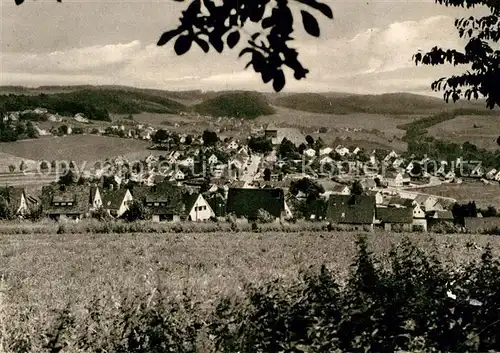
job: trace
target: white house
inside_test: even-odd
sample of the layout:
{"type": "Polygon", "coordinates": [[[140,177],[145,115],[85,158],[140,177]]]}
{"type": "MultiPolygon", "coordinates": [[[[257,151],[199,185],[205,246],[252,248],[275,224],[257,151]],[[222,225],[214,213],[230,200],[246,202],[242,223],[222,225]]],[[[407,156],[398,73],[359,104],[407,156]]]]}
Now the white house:
{"type": "Polygon", "coordinates": [[[168,159],[170,159],[174,161],[176,161],[181,155],[182,154],[178,151],[173,151],[169,154],[168,159]]]}
{"type": "Polygon", "coordinates": [[[159,158],[151,154],[146,157],[145,162],[148,164],[157,163],[159,159],[157,159],[159,158]]]}
{"type": "Polygon", "coordinates": [[[418,203],[426,212],[431,211],[441,211],[445,209],[442,206],[439,201],[439,198],[433,195],[431,195],[419,194],[414,200],[414,202],[418,203]]]}
{"type": "Polygon", "coordinates": [[[413,226],[419,226],[423,228],[424,232],[428,231],[427,230],[427,225],[426,214],[425,212],[419,204],[418,202],[414,201],[413,202],[413,226]]]}
{"type": "Polygon", "coordinates": [[[211,165],[217,164],[218,163],[218,159],[216,155],[214,154],[212,154],[208,159],[208,163],[211,165]]]}
{"type": "Polygon", "coordinates": [[[194,165],[194,158],[192,157],[188,157],[186,158],[179,163],[181,165],[185,166],[190,167],[194,165]]]}
{"type": "Polygon", "coordinates": [[[321,158],[319,162],[322,165],[326,164],[330,164],[334,163],[334,161],[331,157],[327,156],[326,156],[322,158],[321,158]]]}
{"type": "Polygon", "coordinates": [[[500,171],[495,175],[494,179],[495,181],[499,181],[500,183],[500,171]]]}
{"type": "Polygon", "coordinates": [[[406,168],[406,172],[411,172],[413,170],[414,166],[415,166],[413,161],[409,163],[406,168]]]}
{"type": "Polygon", "coordinates": [[[485,173],[484,169],[481,165],[477,165],[471,172],[470,175],[472,177],[483,177],[485,173]]]}
{"type": "Polygon", "coordinates": [[[82,123],[88,123],[89,121],[88,119],[83,116],[83,114],[79,113],[78,113],[74,116],[74,120],[82,123]]]}
{"type": "Polygon", "coordinates": [[[244,165],[244,162],[237,158],[233,158],[229,163],[229,166],[233,166],[238,169],[242,169],[244,165]]]}
{"type": "Polygon", "coordinates": [[[340,145],[336,147],[335,150],[339,155],[344,156],[348,154],[349,154],[349,149],[341,145],[340,145]]]}
{"type": "Polygon", "coordinates": [[[238,143],[234,140],[231,140],[230,143],[227,144],[226,148],[230,150],[237,150],[239,146],[238,147],[238,143]]]}
{"type": "Polygon", "coordinates": [[[446,178],[444,179],[450,180],[455,179],[456,176],[454,171],[450,170],[444,177],[446,178]]]}
{"type": "Polygon", "coordinates": [[[397,158],[399,157],[397,153],[393,150],[384,158],[384,162],[385,160],[386,162],[390,160],[390,159],[397,158]]]}
{"type": "Polygon", "coordinates": [[[362,150],[358,147],[356,147],[352,152],[352,154],[356,155],[362,150]]]}
{"type": "Polygon", "coordinates": [[[220,178],[223,176],[224,172],[224,171],[226,167],[224,164],[218,164],[211,168],[211,173],[214,178],[220,178]]]}
{"type": "Polygon", "coordinates": [[[177,180],[184,180],[185,178],[185,173],[180,170],[177,170],[174,175],[174,178],[177,180]]]}
{"type": "Polygon", "coordinates": [[[278,160],[276,163],[276,165],[280,168],[281,168],[286,165],[286,162],[282,160],[278,160]]]}
{"type": "Polygon", "coordinates": [[[334,149],[330,147],[326,147],[324,148],[319,150],[319,155],[326,155],[330,154],[333,150],[334,149]]]}
{"type": "Polygon", "coordinates": [[[110,192],[104,195],[103,207],[108,213],[114,217],[120,217],[127,211],[129,206],[133,199],[131,192],[127,189],[121,189],[114,191],[110,192]]]}
{"type": "Polygon", "coordinates": [[[203,221],[208,220],[213,217],[215,217],[215,213],[208,203],[201,194],[193,194],[187,196],[185,200],[185,208],[188,215],[188,220],[195,221],[203,221]]]}
{"type": "Polygon", "coordinates": [[[496,174],[499,172],[494,168],[490,170],[489,170],[487,174],[486,172],[486,178],[490,180],[494,179],[496,174]]]}
{"type": "Polygon", "coordinates": [[[103,203],[100,191],[98,187],[92,187],[90,190],[91,195],[90,196],[90,210],[95,210],[99,208],[103,205],[103,203]]]}
{"type": "Polygon", "coordinates": [[[314,149],[310,148],[305,150],[304,150],[303,154],[306,155],[306,156],[311,158],[315,156],[316,152],[314,149]]]}

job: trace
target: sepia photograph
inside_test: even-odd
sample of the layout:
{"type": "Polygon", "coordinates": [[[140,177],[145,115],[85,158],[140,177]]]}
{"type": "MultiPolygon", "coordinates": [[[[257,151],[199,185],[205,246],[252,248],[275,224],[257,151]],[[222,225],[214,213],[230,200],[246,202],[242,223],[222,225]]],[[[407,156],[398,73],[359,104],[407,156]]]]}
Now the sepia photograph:
{"type": "Polygon", "coordinates": [[[0,353],[500,353],[500,0],[0,0],[0,353]]]}

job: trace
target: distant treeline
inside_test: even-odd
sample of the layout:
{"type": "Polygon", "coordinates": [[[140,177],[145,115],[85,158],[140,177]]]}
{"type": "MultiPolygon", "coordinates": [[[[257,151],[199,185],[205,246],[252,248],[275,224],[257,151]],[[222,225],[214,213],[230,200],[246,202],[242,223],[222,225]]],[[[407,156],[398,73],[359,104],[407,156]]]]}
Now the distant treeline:
{"type": "Polygon", "coordinates": [[[138,92],[134,92],[118,90],[80,90],[74,92],[50,94],[28,95],[0,95],[0,110],[9,111],[21,111],[29,109],[42,108],[46,108],[52,113],[57,113],[61,115],[74,115],[78,113],[83,113],[88,119],[97,120],[110,121],[110,113],[121,114],[137,114],[142,112],[163,113],[176,113],[184,110],[184,105],[164,97],[138,92]]]}
{"type": "Polygon", "coordinates": [[[486,168],[498,168],[500,165],[500,150],[490,151],[482,149],[471,143],[467,142],[461,144],[439,140],[432,137],[424,137],[426,138],[416,139],[408,141],[407,154],[409,155],[413,155],[417,158],[422,158],[426,156],[432,160],[436,160],[455,161],[456,159],[461,157],[464,161],[480,161],[482,166],[486,168]]]}

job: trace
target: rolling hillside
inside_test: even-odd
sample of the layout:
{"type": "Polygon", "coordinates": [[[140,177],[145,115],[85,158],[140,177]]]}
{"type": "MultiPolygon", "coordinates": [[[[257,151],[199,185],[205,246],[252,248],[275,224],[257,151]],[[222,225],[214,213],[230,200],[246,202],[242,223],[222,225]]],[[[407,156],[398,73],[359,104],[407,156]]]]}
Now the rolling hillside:
{"type": "Polygon", "coordinates": [[[0,96],[0,107],[7,111],[31,109],[39,107],[45,108],[54,113],[58,113],[62,115],[72,115],[80,112],[96,120],[107,120],[103,117],[110,113],[121,114],[135,114],[143,112],[168,113],[176,113],[185,110],[185,106],[179,102],[166,98],[160,96],[137,92],[121,90],[105,90],[83,89],[70,92],[58,93],[41,93],[37,95],[16,95],[12,94],[0,96]]]}
{"type": "Polygon", "coordinates": [[[223,93],[214,98],[208,99],[201,103],[194,106],[194,110],[200,114],[204,115],[233,117],[253,119],[258,117],[272,114],[275,112],[263,95],[253,92],[236,92],[232,93],[223,93]]]}
{"type": "Polygon", "coordinates": [[[200,90],[182,91],[173,91],[116,86],[46,86],[34,88],[28,88],[16,86],[0,86],[0,107],[8,110],[33,108],[37,106],[65,110],[70,114],[85,108],[89,111],[106,111],[111,114],[134,114],[145,113],[176,114],[183,111],[195,111],[202,115],[243,117],[252,119],[274,113],[273,106],[287,108],[291,110],[315,113],[343,115],[361,113],[365,114],[404,115],[429,115],[461,109],[467,110],[467,115],[491,115],[496,113],[486,108],[483,100],[475,101],[460,101],[456,103],[446,103],[440,98],[404,93],[396,93],[376,95],[360,95],[338,92],[312,93],[264,93],[241,91],[204,92],[200,90]]]}
{"type": "Polygon", "coordinates": [[[283,96],[273,100],[273,104],[291,109],[316,113],[337,114],[367,113],[378,114],[404,115],[411,114],[430,114],[438,112],[462,108],[470,109],[475,111],[479,114],[489,114],[489,110],[487,109],[482,101],[460,101],[454,104],[452,103],[447,104],[442,99],[432,97],[403,93],[399,93],[375,95],[355,95],[328,93],[298,93],[283,96]]]}

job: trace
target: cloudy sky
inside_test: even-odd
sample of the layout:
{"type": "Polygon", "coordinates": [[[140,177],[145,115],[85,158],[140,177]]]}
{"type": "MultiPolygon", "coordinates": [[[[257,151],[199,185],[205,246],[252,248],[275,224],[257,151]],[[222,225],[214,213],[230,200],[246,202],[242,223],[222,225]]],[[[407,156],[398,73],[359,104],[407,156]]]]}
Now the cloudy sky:
{"type": "MultiPolygon", "coordinates": [[[[13,0],[1,0],[1,20],[0,85],[23,85],[27,86],[87,84],[101,85],[113,84],[172,90],[185,89],[219,90],[230,89],[251,89],[269,91],[271,87],[262,83],[259,76],[249,69],[245,71],[246,58],[238,59],[238,51],[228,51],[221,55],[214,52],[205,55],[196,45],[189,53],[178,58],[173,51],[173,42],[158,48],[155,44],[162,32],[177,26],[179,14],[187,4],[166,0],[63,0],[63,4],[52,0],[27,0],[22,6],[16,6],[13,0]]],[[[455,73],[454,67],[416,67],[410,57],[419,49],[427,50],[436,45],[447,47],[464,47],[453,25],[454,18],[465,14],[464,10],[448,8],[435,4],[433,0],[364,0],[325,0],[333,8],[335,19],[321,21],[321,38],[308,37],[298,25],[294,46],[299,50],[301,61],[310,71],[307,80],[295,81],[291,75],[284,91],[335,91],[361,93],[378,93],[402,91],[429,94],[431,80],[455,73]]]]}

